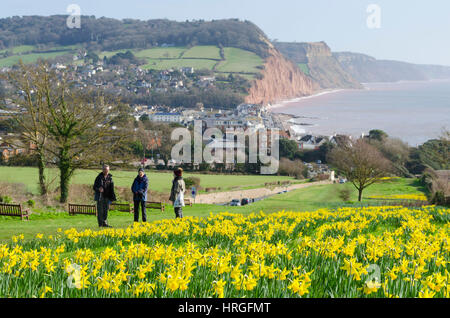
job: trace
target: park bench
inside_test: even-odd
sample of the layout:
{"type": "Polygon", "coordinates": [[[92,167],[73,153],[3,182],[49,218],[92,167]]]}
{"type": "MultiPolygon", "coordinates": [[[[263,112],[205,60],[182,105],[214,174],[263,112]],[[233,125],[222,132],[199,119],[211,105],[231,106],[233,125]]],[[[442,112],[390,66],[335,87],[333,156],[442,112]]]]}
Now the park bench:
{"type": "Polygon", "coordinates": [[[110,206],[110,210],[118,211],[120,212],[133,213],[133,209],[130,203],[112,203],[110,206]]]}
{"type": "Polygon", "coordinates": [[[68,204],[69,210],[69,215],[81,214],[86,215],[97,215],[97,209],[96,205],[90,205],[72,204],[68,204]]]}
{"type": "Polygon", "coordinates": [[[28,221],[31,213],[29,209],[23,209],[21,205],[22,204],[10,204],[0,203],[0,215],[9,216],[20,216],[23,221],[25,217],[28,221]]]}
{"type": "Polygon", "coordinates": [[[165,208],[165,203],[163,202],[156,202],[146,201],[146,209],[158,209],[164,212],[165,208]]]}
{"type": "Polygon", "coordinates": [[[193,203],[191,199],[185,199],[184,201],[186,206],[188,206],[192,207],[193,203]]]}

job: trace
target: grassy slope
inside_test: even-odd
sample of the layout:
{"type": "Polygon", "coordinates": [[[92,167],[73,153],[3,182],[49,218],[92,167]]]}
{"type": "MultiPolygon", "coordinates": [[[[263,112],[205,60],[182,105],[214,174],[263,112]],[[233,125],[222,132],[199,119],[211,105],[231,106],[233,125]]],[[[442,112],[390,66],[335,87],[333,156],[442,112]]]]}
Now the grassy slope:
{"type": "Polygon", "coordinates": [[[57,51],[59,52],[39,53],[33,53],[18,55],[8,56],[10,57],[0,59],[0,67],[8,67],[13,66],[13,65],[18,63],[21,58],[24,63],[31,63],[35,62],[39,59],[48,59],[63,55],[68,53],[71,51],[57,51]]]}
{"type": "Polygon", "coordinates": [[[220,60],[221,58],[220,53],[220,49],[216,46],[195,46],[185,52],[182,57],[185,58],[200,58],[213,59],[220,60]]]}
{"type": "MultiPolygon", "coordinates": [[[[191,48],[181,47],[155,48],[140,50],[131,50],[138,58],[146,60],[147,64],[143,64],[142,68],[160,70],[173,68],[190,67],[194,67],[194,69],[205,69],[214,70],[222,74],[233,73],[248,73],[246,74],[240,74],[249,80],[254,80],[254,75],[261,71],[256,67],[264,64],[263,59],[251,52],[236,48],[224,48],[225,57],[225,61],[221,61],[220,51],[217,46],[196,46],[191,48]]],[[[79,45],[61,46],[52,48],[58,52],[36,53],[30,53],[34,46],[21,46],[10,49],[15,55],[5,58],[0,59],[0,67],[7,66],[11,66],[18,63],[21,58],[24,63],[31,63],[36,61],[40,58],[45,59],[54,57],[69,53],[74,53],[74,50],[80,47],[79,45]]],[[[122,50],[96,52],[101,59],[105,56],[108,58],[120,52],[126,52],[127,48],[122,50]]]]}
{"type": "MultiPolygon", "coordinates": [[[[290,211],[312,211],[321,208],[334,208],[344,205],[338,196],[338,189],[345,187],[352,188],[352,200],[356,200],[357,192],[348,184],[342,185],[338,184],[317,186],[297,190],[287,193],[275,195],[267,199],[247,206],[237,207],[210,205],[196,205],[184,208],[184,216],[208,216],[210,212],[217,213],[225,211],[246,214],[262,211],[266,213],[276,212],[281,210],[290,211]]],[[[43,212],[39,215],[33,215],[31,221],[25,222],[17,218],[5,217],[0,217],[0,241],[8,240],[14,235],[23,233],[27,239],[34,237],[37,233],[54,234],[58,228],[67,229],[73,227],[80,229],[97,229],[95,216],[74,216],[70,217],[65,213],[54,213],[43,212]]],[[[414,179],[398,179],[393,181],[377,184],[367,189],[364,193],[364,198],[373,195],[398,194],[421,194],[424,190],[414,179]]],[[[111,212],[109,218],[109,223],[116,227],[125,227],[133,223],[132,215],[116,212],[111,212]]],[[[173,208],[168,204],[164,213],[153,210],[148,211],[149,221],[174,217],[173,208]]],[[[377,201],[368,199],[364,203],[377,201]]]]}
{"type": "Polygon", "coordinates": [[[221,72],[234,72],[257,73],[261,71],[255,67],[263,64],[263,59],[251,52],[236,48],[224,48],[225,58],[226,60],[222,62],[217,66],[217,70],[221,72]]]}
{"type": "Polygon", "coordinates": [[[148,63],[141,67],[144,69],[150,69],[163,70],[172,68],[191,67],[195,69],[205,69],[212,70],[216,63],[214,60],[202,59],[168,59],[170,60],[164,59],[147,59],[148,63]]]}

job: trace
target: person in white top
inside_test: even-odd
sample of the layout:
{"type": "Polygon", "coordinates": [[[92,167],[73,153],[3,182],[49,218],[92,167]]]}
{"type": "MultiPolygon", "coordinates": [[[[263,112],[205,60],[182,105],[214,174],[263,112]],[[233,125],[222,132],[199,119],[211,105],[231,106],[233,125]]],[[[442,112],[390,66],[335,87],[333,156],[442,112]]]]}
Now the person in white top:
{"type": "Polygon", "coordinates": [[[185,206],[184,201],[184,194],[186,190],[185,183],[182,177],[183,170],[182,168],[178,168],[174,170],[174,178],[172,182],[172,186],[169,200],[173,202],[173,204],[175,212],[175,217],[178,218],[183,218],[182,209],[185,206]]]}

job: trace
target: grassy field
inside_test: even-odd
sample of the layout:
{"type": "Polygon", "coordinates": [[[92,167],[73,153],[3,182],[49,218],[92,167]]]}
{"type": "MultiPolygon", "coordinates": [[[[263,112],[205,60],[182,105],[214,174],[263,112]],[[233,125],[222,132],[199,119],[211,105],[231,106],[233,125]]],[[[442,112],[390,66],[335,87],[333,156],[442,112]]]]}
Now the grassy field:
{"type": "MultiPolygon", "coordinates": [[[[220,49],[216,46],[195,46],[191,48],[183,47],[172,47],[164,48],[158,47],[149,49],[137,50],[138,49],[131,50],[136,57],[145,60],[146,64],[142,65],[142,69],[150,69],[161,70],[173,68],[192,67],[195,69],[202,69],[215,70],[218,74],[225,75],[237,73],[251,81],[260,70],[256,67],[263,65],[264,61],[254,53],[241,49],[228,47],[224,49],[225,60],[221,61],[220,49]]],[[[70,53],[74,53],[76,49],[82,47],[79,45],[72,45],[70,46],[59,46],[52,48],[56,52],[30,53],[36,47],[32,46],[20,46],[10,49],[14,55],[0,59],[0,67],[9,67],[18,63],[21,58],[24,63],[31,63],[35,62],[39,59],[48,59],[70,53]]],[[[128,49],[120,49],[122,50],[96,52],[101,59],[106,56],[108,58],[118,53],[124,53],[128,49]]],[[[73,63],[80,65],[83,61],[76,61],[73,63]]],[[[1,53],[7,50],[2,50],[1,53]]]]}
{"type": "Polygon", "coordinates": [[[184,67],[192,67],[195,69],[205,69],[212,70],[217,62],[213,60],[203,59],[147,59],[148,63],[142,66],[143,69],[148,69],[163,70],[173,68],[178,69],[184,67]]]}
{"type": "Polygon", "coordinates": [[[154,48],[136,51],[133,51],[136,57],[141,58],[155,59],[162,58],[166,58],[177,59],[188,49],[185,47],[171,47],[167,48],[154,48]]]}
{"type": "Polygon", "coordinates": [[[217,71],[224,72],[236,72],[255,73],[259,73],[260,70],[256,67],[263,64],[263,59],[251,52],[236,48],[224,48],[225,58],[226,60],[220,63],[217,67],[217,71]]]}
{"type": "MultiPolygon", "coordinates": [[[[215,205],[197,204],[183,209],[185,216],[205,217],[212,213],[228,212],[246,215],[255,212],[263,211],[268,214],[280,211],[312,211],[324,208],[336,208],[344,206],[357,207],[359,203],[343,203],[338,194],[338,190],[348,186],[352,191],[351,200],[356,201],[357,193],[349,184],[330,184],[310,187],[272,196],[264,200],[256,202],[247,206],[236,207],[215,205]]],[[[27,239],[33,238],[38,233],[54,234],[58,228],[67,229],[74,227],[78,229],[97,229],[95,216],[68,216],[67,212],[51,208],[49,209],[36,209],[29,223],[16,218],[0,216],[0,241],[7,241],[14,235],[23,233],[27,239]]],[[[364,198],[375,195],[398,194],[423,194],[424,189],[413,179],[400,179],[400,178],[374,185],[364,192],[364,198]]],[[[116,212],[112,212],[109,217],[110,224],[116,227],[126,227],[133,223],[132,215],[116,212]]],[[[174,211],[170,205],[166,205],[166,212],[148,210],[148,221],[174,218],[174,211]]],[[[383,201],[374,199],[364,199],[363,205],[383,201]]]]}
{"type": "Polygon", "coordinates": [[[33,53],[18,55],[8,56],[10,57],[0,59],[0,67],[9,67],[19,63],[20,59],[26,64],[35,62],[39,59],[48,59],[63,55],[68,53],[71,51],[57,51],[59,52],[39,53],[33,53]]]}
{"type": "Polygon", "coordinates": [[[220,53],[220,49],[216,46],[196,46],[191,48],[184,53],[182,57],[185,58],[200,58],[211,59],[220,60],[221,58],[220,53]]]}
{"type": "MultiPolygon", "coordinates": [[[[220,187],[222,191],[231,190],[235,187],[249,188],[264,187],[264,184],[269,182],[284,181],[300,182],[291,177],[264,175],[230,175],[196,174],[185,173],[184,177],[194,176],[200,178],[200,186],[203,188],[215,188],[220,187]]],[[[2,166],[0,169],[0,179],[2,182],[15,183],[22,183],[26,185],[28,191],[34,194],[38,194],[38,173],[37,168],[27,167],[8,167],[2,166]]],[[[149,179],[150,187],[153,191],[162,192],[169,192],[174,173],[168,172],[146,171],[147,175],[149,179]]],[[[116,185],[122,187],[130,187],[137,173],[136,171],[112,170],[111,172],[116,185]]],[[[73,184],[86,184],[91,185],[100,171],[94,170],[77,170],[72,180],[73,184]]],[[[48,178],[51,179],[57,177],[58,169],[48,169],[48,178]]]]}

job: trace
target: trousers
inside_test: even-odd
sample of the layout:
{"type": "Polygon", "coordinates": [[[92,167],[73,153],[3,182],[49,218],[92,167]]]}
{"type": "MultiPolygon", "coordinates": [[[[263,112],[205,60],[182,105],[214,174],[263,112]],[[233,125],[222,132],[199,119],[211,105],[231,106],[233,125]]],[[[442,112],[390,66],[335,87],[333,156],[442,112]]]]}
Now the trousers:
{"type": "Polygon", "coordinates": [[[134,222],[139,222],[139,207],[141,207],[142,213],[142,221],[145,222],[147,221],[146,210],[145,201],[139,200],[141,201],[134,201],[134,222]]]}
{"type": "Polygon", "coordinates": [[[109,207],[109,199],[105,198],[100,198],[97,202],[97,214],[98,224],[101,228],[101,226],[106,226],[107,224],[107,219],[109,207]]]}
{"type": "Polygon", "coordinates": [[[175,214],[176,218],[183,218],[182,209],[182,207],[174,207],[175,214]]]}

